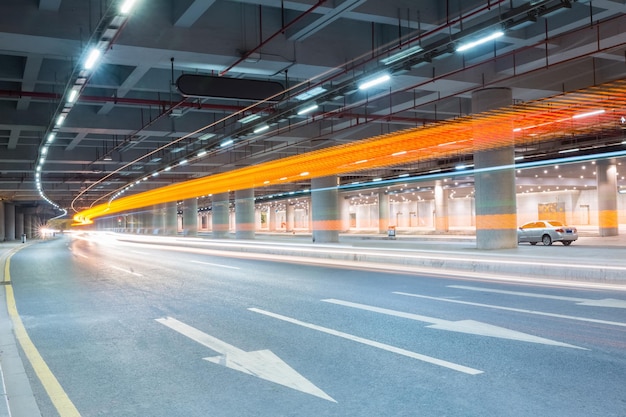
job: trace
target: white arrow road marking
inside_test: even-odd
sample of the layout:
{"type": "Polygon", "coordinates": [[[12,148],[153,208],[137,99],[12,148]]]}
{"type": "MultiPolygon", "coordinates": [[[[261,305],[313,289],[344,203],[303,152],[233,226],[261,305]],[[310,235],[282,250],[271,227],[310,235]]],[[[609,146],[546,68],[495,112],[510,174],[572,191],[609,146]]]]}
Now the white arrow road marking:
{"type": "Polygon", "coordinates": [[[534,343],[588,350],[576,346],[539,337],[482,322],[471,320],[451,321],[409,313],[345,301],[333,299],[326,299],[321,301],[364,310],[418,321],[423,322],[432,323],[429,328],[451,331],[470,334],[534,343]]]}
{"type": "Polygon", "coordinates": [[[249,308],[248,310],[304,327],[367,345],[398,354],[425,362],[448,368],[456,371],[472,375],[481,374],[483,371],[450,362],[396,347],[335,330],[302,321],[256,308],[249,308]]]}
{"type": "Polygon", "coordinates": [[[269,350],[246,352],[219,339],[209,335],[191,326],[170,317],[156,319],[156,321],[197,342],[219,353],[221,356],[202,358],[208,361],[275,383],[330,401],[337,402],[297,372],[269,350]]]}
{"type": "Polygon", "coordinates": [[[564,315],[531,310],[522,309],[500,306],[491,305],[471,302],[429,296],[400,292],[392,292],[395,294],[419,298],[429,299],[453,303],[476,306],[509,311],[519,312],[523,313],[568,319],[615,326],[626,327],[626,323],[609,321],[582,317],[564,315]]]}
{"type": "Polygon", "coordinates": [[[593,299],[578,298],[574,297],[557,296],[542,294],[523,292],[511,291],[477,287],[457,285],[448,285],[449,288],[465,289],[466,290],[487,292],[520,296],[558,300],[575,302],[579,305],[590,306],[620,308],[626,308],[626,300],[615,299],[609,298],[597,300],[593,299]]]}
{"type": "Polygon", "coordinates": [[[221,264],[209,263],[208,262],[194,261],[192,260],[191,262],[193,263],[206,265],[215,266],[219,267],[224,268],[239,270],[241,268],[221,264]]]}

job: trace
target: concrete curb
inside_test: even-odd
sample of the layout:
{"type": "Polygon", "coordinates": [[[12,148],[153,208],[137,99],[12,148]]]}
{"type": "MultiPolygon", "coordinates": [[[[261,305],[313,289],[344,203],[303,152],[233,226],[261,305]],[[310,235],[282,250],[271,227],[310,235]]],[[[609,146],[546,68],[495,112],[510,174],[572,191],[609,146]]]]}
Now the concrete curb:
{"type": "MultiPolygon", "coordinates": [[[[6,399],[0,406],[0,416],[19,417],[31,417],[42,416],[33,393],[28,376],[25,370],[24,364],[20,355],[17,341],[13,332],[13,324],[8,312],[6,301],[6,292],[5,285],[11,284],[2,284],[0,292],[0,338],[2,342],[0,346],[0,367],[2,371],[6,392],[2,393],[6,399]]],[[[11,255],[24,246],[19,245],[9,249],[0,246],[0,281],[4,282],[6,261],[11,255]]]]}

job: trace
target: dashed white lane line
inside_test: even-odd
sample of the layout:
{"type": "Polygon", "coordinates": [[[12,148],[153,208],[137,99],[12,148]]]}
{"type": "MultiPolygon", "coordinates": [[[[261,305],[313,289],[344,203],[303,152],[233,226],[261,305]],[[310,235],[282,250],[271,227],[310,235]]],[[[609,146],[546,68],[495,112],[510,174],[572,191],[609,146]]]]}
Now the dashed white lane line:
{"type": "Polygon", "coordinates": [[[142,276],[144,275],[135,272],[131,270],[126,269],[114,266],[110,266],[114,269],[121,271],[137,276],[141,277],[142,276]]]}
{"type": "Polygon", "coordinates": [[[211,263],[199,261],[191,261],[191,263],[193,263],[205,265],[214,266],[222,268],[233,269],[238,270],[242,268],[221,264],[211,263]]]}
{"type": "Polygon", "coordinates": [[[495,309],[509,311],[519,312],[529,314],[539,315],[551,317],[562,318],[572,320],[582,321],[601,324],[611,325],[615,326],[626,327],[626,323],[609,321],[582,317],[564,315],[560,314],[543,312],[539,311],[492,305],[486,304],[455,300],[444,298],[434,297],[416,294],[400,292],[392,292],[395,294],[413,297],[447,302],[495,309]]]}
{"type": "Polygon", "coordinates": [[[328,328],[305,322],[278,314],[256,308],[249,308],[248,310],[287,322],[342,338],[404,356],[464,373],[472,375],[480,374],[484,372],[473,368],[414,352],[393,346],[328,328]]]}

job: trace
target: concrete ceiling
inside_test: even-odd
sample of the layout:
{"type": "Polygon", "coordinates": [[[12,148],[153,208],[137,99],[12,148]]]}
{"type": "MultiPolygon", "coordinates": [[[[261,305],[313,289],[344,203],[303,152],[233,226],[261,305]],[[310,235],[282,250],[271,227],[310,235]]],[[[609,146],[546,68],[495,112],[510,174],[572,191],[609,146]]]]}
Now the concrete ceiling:
{"type": "MultiPolygon", "coordinates": [[[[289,1],[267,0],[138,0],[131,14],[120,19],[117,10],[123,1],[89,0],[3,0],[0,4],[0,199],[53,210],[36,189],[36,168],[41,165],[40,188],[49,201],[72,212],[109,199],[129,184],[138,183],[132,191],[142,191],[334,145],[470,114],[471,92],[484,87],[510,87],[517,104],[626,77],[625,0],[568,1],[564,0],[480,0],[456,1],[399,0],[289,1]],[[186,97],[176,88],[176,79],[185,74],[280,83],[285,94],[272,100],[243,99],[245,91],[236,91],[235,97],[186,97]],[[70,90],[76,85],[88,46],[106,39],[107,46],[60,128],[54,126],[70,90]],[[306,102],[295,97],[320,85],[327,91],[316,97],[320,107],[311,114],[297,116],[297,110],[306,102]],[[383,70],[393,73],[389,83],[365,92],[356,90],[355,82],[383,70]],[[461,54],[455,48],[494,29],[504,29],[504,36],[461,54]],[[383,64],[382,59],[419,45],[422,50],[393,63],[383,64]],[[259,134],[250,133],[259,123],[268,123],[271,129],[259,134]],[[262,117],[246,125],[238,121],[253,113],[262,117]],[[47,143],[47,135],[56,130],[55,141],[47,143]],[[196,156],[201,149],[209,150],[205,157],[196,156]],[[44,161],[40,161],[43,146],[47,145],[44,161]],[[233,145],[219,146],[231,138],[233,145]],[[178,165],[183,158],[190,163],[178,165]]],[[[396,175],[403,170],[415,175],[470,159],[472,150],[453,159],[343,176],[342,183],[396,175]]],[[[566,138],[543,145],[542,153],[556,155],[561,148],[571,146],[566,138]]],[[[308,188],[305,183],[257,190],[257,195],[308,188]]],[[[601,147],[609,138],[595,136],[582,139],[601,147]]],[[[579,178],[578,165],[568,175],[566,166],[557,175],[579,178]]],[[[538,149],[524,149],[529,156],[538,149]]]]}

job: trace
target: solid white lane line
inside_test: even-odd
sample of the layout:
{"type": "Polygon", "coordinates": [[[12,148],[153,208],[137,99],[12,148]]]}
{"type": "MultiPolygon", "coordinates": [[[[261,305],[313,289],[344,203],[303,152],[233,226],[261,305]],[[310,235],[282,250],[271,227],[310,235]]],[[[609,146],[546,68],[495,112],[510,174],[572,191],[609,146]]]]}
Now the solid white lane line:
{"type": "Polygon", "coordinates": [[[191,263],[193,263],[205,265],[214,266],[222,268],[233,269],[238,270],[242,268],[221,264],[212,263],[197,261],[191,261],[191,263]]]}
{"type": "Polygon", "coordinates": [[[626,327],[626,323],[601,320],[582,317],[572,316],[522,309],[478,303],[442,298],[402,292],[392,292],[395,294],[413,297],[447,302],[495,309],[518,312],[529,314],[539,315],[581,321],[602,324],[624,327],[626,327]]]}
{"type": "Polygon", "coordinates": [[[267,311],[255,308],[249,308],[248,310],[294,324],[307,328],[363,344],[425,362],[436,365],[467,374],[474,375],[483,373],[484,371],[479,370],[425,355],[410,351],[383,343],[363,338],[328,328],[305,322],[267,311]]]}
{"type": "Polygon", "coordinates": [[[478,287],[457,285],[450,285],[446,287],[452,288],[463,289],[472,291],[496,293],[503,294],[539,298],[576,302],[578,305],[620,308],[626,308],[626,300],[614,299],[610,298],[604,299],[591,299],[572,297],[550,295],[533,293],[502,290],[478,287]]]}
{"type": "Polygon", "coordinates": [[[114,266],[111,266],[111,268],[128,273],[140,277],[144,275],[137,273],[134,272],[134,271],[118,267],[114,266]]]}

